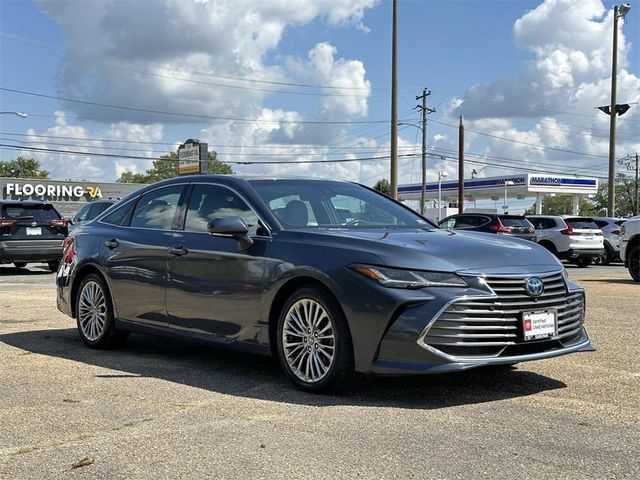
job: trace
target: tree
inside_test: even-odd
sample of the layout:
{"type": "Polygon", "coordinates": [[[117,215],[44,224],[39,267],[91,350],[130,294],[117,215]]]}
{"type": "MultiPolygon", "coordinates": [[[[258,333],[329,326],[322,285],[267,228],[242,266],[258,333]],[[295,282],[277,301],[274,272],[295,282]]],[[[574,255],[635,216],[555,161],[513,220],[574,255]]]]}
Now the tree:
{"type": "MultiPolygon", "coordinates": [[[[160,159],[154,161],[152,168],[143,173],[124,172],[117,181],[121,183],[153,183],[162,180],[174,177],[178,175],[178,156],[177,152],[171,152],[170,154],[161,156],[160,159]]],[[[234,174],[233,170],[229,165],[218,160],[215,152],[209,152],[207,172],[214,174],[234,174]]]]}
{"type": "MultiPolygon", "coordinates": [[[[635,178],[620,173],[616,175],[616,192],[615,199],[616,207],[615,216],[621,217],[625,217],[633,215],[634,209],[635,183],[635,178]]],[[[604,182],[600,184],[598,191],[593,200],[594,209],[597,213],[607,209],[608,202],[608,182],[604,182]]],[[[614,213],[609,211],[608,215],[612,215],[614,213]]]]}
{"type": "Polygon", "coordinates": [[[391,194],[391,189],[389,181],[385,178],[382,179],[377,181],[374,186],[373,188],[377,191],[384,194],[385,195],[390,196],[391,194]]]}
{"type": "Polygon", "coordinates": [[[45,179],[49,178],[49,172],[41,169],[38,161],[32,158],[19,156],[14,160],[4,161],[0,161],[0,177],[10,177],[36,179],[45,179]]]}
{"type": "MultiPolygon", "coordinates": [[[[570,215],[573,211],[573,200],[572,195],[558,195],[554,197],[546,196],[543,201],[542,214],[549,215],[570,215]]],[[[581,198],[579,204],[579,215],[595,215],[597,212],[592,202],[584,198],[581,198]]],[[[531,215],[535,214],[535,204],[525,211],[525,215],[531,215]]]]}

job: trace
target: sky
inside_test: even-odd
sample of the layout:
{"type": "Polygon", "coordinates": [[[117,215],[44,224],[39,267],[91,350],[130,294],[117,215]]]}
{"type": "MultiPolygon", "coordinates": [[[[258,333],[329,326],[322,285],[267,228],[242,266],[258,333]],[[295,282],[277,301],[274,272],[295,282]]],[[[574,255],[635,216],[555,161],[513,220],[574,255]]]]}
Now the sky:
{"type": "MultiPolygon", "coordinates": [[[[28,118],[0,114],[0,149],[0,160],[9,160],[20,154],[38,159],[52,178],[113,181],[126,171],[145,171],[153,160],[189,138],[200,138],[238,173],[308,175],[357,181],[370,185],[389,175],[390,121],[391,0],[96,0],[90,1],[0,0],[0,111],[26,111],[28,118]],[[23,150],[19,146],[53,151],[23,150]]],[[[466,178],[474,168],[480,177],[519,172],[575,173],[586,176],[607,177],[609,118],[594,107],[609,104],[611,77],[611,41],[614,3],[597,0],[493,1],[461,1],[400,0],[398,5],[399,183],[420,181],[420,135],[416,96],[429,88],[428,106],[437,110],[427,118],[428,181],[436,180],[439,170],[456,177],[457,125],[461,115],[465,123],[466,178]]],[[[640,6],[633,5],[625,21],[620,21],[618,64],[618,103],[640,102],[640,6]]],[[[634,104],[617,122],[617,157],[640,152],[640,104],[634,104]]],[[[522,199],[522,210],[531,203],[522,199]]]]}

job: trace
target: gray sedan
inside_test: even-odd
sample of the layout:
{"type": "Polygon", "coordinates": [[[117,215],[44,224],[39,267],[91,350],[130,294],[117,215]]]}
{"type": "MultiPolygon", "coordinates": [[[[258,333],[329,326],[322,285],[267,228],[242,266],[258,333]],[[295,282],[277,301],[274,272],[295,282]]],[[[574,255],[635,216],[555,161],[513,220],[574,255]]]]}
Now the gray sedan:
{"type": "Polygon", "coordinates": [[[63,263],[57,273],[58,309],[75,318],[81,339],[90,347],[104,348],[121,344],[132,331],[189,339],[277,356],[285,373],[298,388],[316,392],[346,388],[354,371],[382,374],[438,373],[491,365],[507,365],[593,349],[583,324],[585,303],[583,290],[567,278],[565,270],[551,252],[529,241],[481,233],[444,231],[406,207],[366,187],[352,183],[314,179],[266,178],[203,175],[171,179],[139,190],[91,222],[76,229],[65,242],[63,263]]]}

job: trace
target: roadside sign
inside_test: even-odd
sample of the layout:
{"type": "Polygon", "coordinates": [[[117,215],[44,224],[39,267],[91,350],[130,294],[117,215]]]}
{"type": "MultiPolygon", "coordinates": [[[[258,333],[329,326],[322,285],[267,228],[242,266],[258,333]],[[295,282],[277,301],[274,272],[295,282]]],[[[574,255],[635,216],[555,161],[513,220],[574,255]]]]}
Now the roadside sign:
{"type": "Polygon", "coordinates": [[[206,169],[203,165],[207,165],[208,155],[208,143],[201,143],[196,139],[189,139],[178,148],[178,158],[179,162],[178,167],[178,175],[205,173],[206,169]]]}

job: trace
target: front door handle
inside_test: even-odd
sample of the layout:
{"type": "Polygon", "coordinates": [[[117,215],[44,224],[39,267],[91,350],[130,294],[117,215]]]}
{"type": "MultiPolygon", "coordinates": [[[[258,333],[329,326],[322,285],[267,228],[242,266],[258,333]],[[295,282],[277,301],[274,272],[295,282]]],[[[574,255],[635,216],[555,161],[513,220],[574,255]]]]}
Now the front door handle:
{"type": "Polygon", "coordinates": [[[188,254],[188,250],[181,245],[177,245],[177,246],[169,248],[169,253],[178,256],[182,256],[188,254]]]}
{"type": "Polygon", "coordinates": [[[119,242],[115,239],[113,239],[105,241],[105,246],[111,249],[117,248],[119,246],[119,242]]]}

